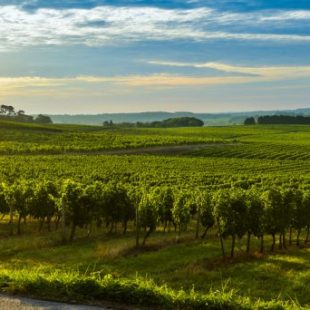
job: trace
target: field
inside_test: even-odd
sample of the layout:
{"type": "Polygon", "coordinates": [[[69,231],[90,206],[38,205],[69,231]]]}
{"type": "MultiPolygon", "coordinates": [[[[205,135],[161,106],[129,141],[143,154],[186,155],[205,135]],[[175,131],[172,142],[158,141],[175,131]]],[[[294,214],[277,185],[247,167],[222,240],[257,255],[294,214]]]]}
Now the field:
{"type": "MultiPolygon", "coordinates": [[[[64,234],[70,235],[70,226],[57,229],[57,222],[62,214],[55,211],[50,217],[41,217],[34,212],[25,210],[15,202],[15,208],[4,209],[0,194],[0,204],[2,217],[0,225],[0,289],[4,292],[22,294],[43,298],[100,304],[106,302],[115,302],[123,307],[137,306],[157,308],[214,309],[310,309],[310,248],[305,242],[307,235],[306,224],[300,230],[290,222],[285,229],[292,227],[292,242],[285,247],[281,244],[271,251],[272,233],[265,233],[265,251],[260,252],[260,238],[253,233],[251,244],[251,250],[248,254],[245,234],[236,240],[235,255],[222,257],[217,227],[211,226],[206,238],[195,238],[197,213],[189,214],[187,222],[182,222],[183,210],[179,218],[179,232],[175,213],[174,223],[177,228],[165,229],[163,222],[157,222],[154,230],[148,223],[141,227],[141,235],[149,228],[151,233],[144,246],[136,247],[136,223],[133,218],[129,218],[127,232],[123,234],[122,220],[95,226],[96,214],[87,221],[77,225],[74,237],[71,242],[63,240],[64,234]],[[299,230],[301,243],[296,245],[299,230]]],[[[213,195],[224,190],[246,193],[255,188],[262,196],[274,187],[285,195],[290,188],[307,197],[310,186],[310,126],[246,126],[164,129],[125,129],[64,125],[31,125],[0,121],[0,179],[7,188],[31,187],[51,181],[64,196],[67,189],[62,190],[64,183],[71,182],[90,190],[93,184],[119,184],[129,192],[133,190],[150,192],[169,187],[176,193],[196,194],[205,191],[213,195]],[[183,148],[172,148],[176,145],[187,145],[183,148]],[[152,151],[155,146],[160,148],[156,152],[152,151]]],[[[223,240],[226,250],[230,249],[232,233],[223,240]]],[[[283,236],[284,231],[276,232],[276,237],[283,236]]],[[[145,210],[141,208],[141,221],[145,210]]]]}

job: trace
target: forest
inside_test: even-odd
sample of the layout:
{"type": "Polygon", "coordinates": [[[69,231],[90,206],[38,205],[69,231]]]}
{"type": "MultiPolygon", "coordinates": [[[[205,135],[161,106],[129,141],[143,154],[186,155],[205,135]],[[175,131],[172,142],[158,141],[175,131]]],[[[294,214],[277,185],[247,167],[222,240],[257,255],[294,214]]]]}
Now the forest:
{"type": "Polygon", "coordinates": [[[257,121],[254,117],[249,117],[244,120],[244,124],[246,125],[263,124],[290,124],[309,125],[310,123],[310,116],[304,115],[264,115],[257,117],[257,121]]]}

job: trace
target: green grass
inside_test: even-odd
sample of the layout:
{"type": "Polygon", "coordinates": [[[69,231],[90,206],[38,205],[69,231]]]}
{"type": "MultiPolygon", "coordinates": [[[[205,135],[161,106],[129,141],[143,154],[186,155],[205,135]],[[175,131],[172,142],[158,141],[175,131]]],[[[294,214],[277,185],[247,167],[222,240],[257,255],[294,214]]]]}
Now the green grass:
{"type": "Polygon", "coordinates": [[[57,125],[42,125],[10,122],[0,121],[0,154],[53,154],[76,153],[91,153],[114,149],[148,147],[153,146],[211,143],[231,144],[236,143],[233,147],[218,148],[214,147],[200,153],[199,156],[210,157],[230,157],[274,159],[309,159],[309,148],[310,126],[287,125],[269,126],[239,126],[192,128],[115,128],[109,129],[97,126],[57,125]]]}
{"type": "MultiPolygon", "coordinates": [[[[128,304],[149,305],[151,299],[154,307],[175,308],[185,303],[189,309],[203,308],[203,303],[214,304],[214,309],[290,309],[310,306],[310,248],[298,249],[293,245],[288,251],[279,251],[274,254],[262,256],[255,254],[248,258],[244,253],[244,244],[239,244],[240,255],[233,260],[222,260],[218,242],[213,234],[205,241],[192,241],[192,234],[184,234],[181,243],[175,243],[175,234],[158,232],[152,236],[146,249],[141,251],[134,250],[134,236],[129,232],[127,236],[117,235],[107,235],[101,230],[96,230],[91,240],[85,237],[86,231],[78,230],[78,239],[74,244],[61,245],[59,232],[52,232],[51,234],[34,232],[35,224],[29,223],[28,228],[32,233],[1,240],[0,286],[2,291],[58,300],[86,302],[95,303],[101,300],[116,301],[128,304]]],[[[258,245],[253,244],[253,254],[258,245]]],[[[228,248],[230,240],[227,240],[226,244],[228,248]]],[[[5,230],[5,223],[0,230],[5,230]]]]}

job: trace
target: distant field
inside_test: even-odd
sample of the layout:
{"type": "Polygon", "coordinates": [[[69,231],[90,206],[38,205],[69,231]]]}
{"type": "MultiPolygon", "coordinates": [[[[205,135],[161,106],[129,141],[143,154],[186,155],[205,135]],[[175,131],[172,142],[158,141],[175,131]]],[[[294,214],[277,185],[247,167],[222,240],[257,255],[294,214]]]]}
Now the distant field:
{"type": "Polygon", "coordinates": [[[1,131],[0,142],[0,154],[4,155],[15,154],[61,154],[73,152],[78,153],[89,153],[115,149],[121,149],[190,144],[228,144],[223,147],[212,146],[192,155],[207,157],[246,158],[269,159],[283,159],[301,160],[310,159],[310,128],[306,126],[258,126],[248,127],[244,126],[222,127],[194,128],[162,129],[136,129],[132,128],[126,129],[106,129],[102,127],[69,125],[39,125],[21,124],[1,121],[0,126],[1,131]]]}
{"type": "MultiPolygon", "coordinates": [[[[253,237],[251,255],[247,257],[245,239],[237,240],[236,248],[238,253],[234,259],[222,260],[216,229],[212,228],[206,240],[195,239],[195,214],[177,244],[174,229],[166,233],[161,223],[151,236],[145,248],[135,250],[135,223],[130,221],[127,235],[122,235],[120,221],[117,232],[111,232],[105,225],[89,227],[77,228],[75,241],[71,244],[62,244],[62,233],[56,229],[57,218],[52,218],[51,233],[46,226],[38,233],[39,221],[30,215],[25,222],[21,217],[21,235],[16,235],[17,221],[13,223],[14,236],[10,236],[9,213],[2,208],[0,191],[0,212],[3,216],[0,223],[0,291],[10,292],[60,300],[74,300],[96,304],[102,295],[109,300],[120,301],[135,305],[148,305],[149,300],[154,300],[154,307],[165,308],[205,309],[206,302],[219,309],[310,309],[310,276],[309,269],[310,253],[308,244],[296,247],[296,231],[292,232],[294,241],[286,250],[268,251],[264,254],[259,253],[259,240],[253,237]]],[[[69,179],[82,184],[91,184],[98,181],[104,184],[119,183],[126,187],[141,190],[150,190],[167,186],[177,191],[198,192],[203,190],[212,194],[223,189],[236,189],[247,190],[253,187],[263,192],[274,186],[284,189],[293,188],[308,193],[310,186],[310,126],[240,126],[196,128],[160,129],[133,128],[107,129],[102,127],[69,125],[32,125],[1,121],[0,126],[0,184],[5,183],[10,187],[18,181],[37,183],[50,181],[62,189],[62,183],[69,179]]],[[[270,249],[271,237],[265,237],[266,248],[270,249]]],[[[230,238],[225,240],[225,246],[229,248],[230,238]]],[[[305,229],[301,235],[302,240],[306,239],[305,229]]]]}

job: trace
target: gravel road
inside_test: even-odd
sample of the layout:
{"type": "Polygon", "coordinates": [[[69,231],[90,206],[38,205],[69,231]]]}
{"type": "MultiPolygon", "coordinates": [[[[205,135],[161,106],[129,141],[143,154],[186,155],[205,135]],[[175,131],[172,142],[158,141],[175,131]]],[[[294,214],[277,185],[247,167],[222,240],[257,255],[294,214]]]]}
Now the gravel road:
{"type": "Polygon", "coordinates": [[[97,307],[78,305],[73,305],[55,302],[51,302],[32,299],[28,298],[20,297],[13,296],[13,297],[0,294],[0,309],[3,310],[34,310],[32,309],[39,310],[100,310],[98,309],[104,310],[113,309],[111,308],[97,307]]]}

